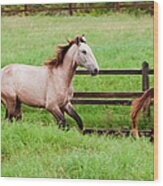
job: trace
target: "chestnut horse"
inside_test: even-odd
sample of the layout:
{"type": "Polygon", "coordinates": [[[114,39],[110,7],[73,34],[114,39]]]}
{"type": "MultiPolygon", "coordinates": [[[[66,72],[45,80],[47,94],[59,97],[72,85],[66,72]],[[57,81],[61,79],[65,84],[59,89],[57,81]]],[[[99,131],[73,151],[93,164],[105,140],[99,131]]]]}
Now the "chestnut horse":
{"type": "Polygon", "coordinates": [[[148,109],[151,102],[151,100],[154,96],[154,88],[150,88],[146,90],[140,98],[138,98],[132,102],[131,113],[130,111],[130,116],[132,123],[132,131],[133,135],[135,135],[137,139],[139,139],[138,126],[138,122],[141,110],[143,109],[143,112],[147,112],[148,109]]]}
{"type": "Polygon", "coordinates": [[[58,46],[58,50],[56,56],[56,58],[44,63],[44,65],[39,67],[35,66],[19,64],[11,64],[3,68],[1,72],[1,98],[6,108],[6,119],[10,120],[14,117],[17,119],[21,119],[22,114],[21,111],[21,103],[36,107],[46,108],[56,119],[60,127],[64,128],[66,124],[66,121],[64,117],[64,111],[69,115],[76,120],[77,123],[80,130],[84,129],[83,128],[83,124],[81,119],[74,109],[70,101],[73,96],[73,91],[72,80],[75,73],[77,67],[80,66],[85,67],[92,75],[96,75],[98,73],[99,69],[98,65],[90,47],[88,45],[84,36],[77,36],[66,44],[65,46],[58,46]]]}

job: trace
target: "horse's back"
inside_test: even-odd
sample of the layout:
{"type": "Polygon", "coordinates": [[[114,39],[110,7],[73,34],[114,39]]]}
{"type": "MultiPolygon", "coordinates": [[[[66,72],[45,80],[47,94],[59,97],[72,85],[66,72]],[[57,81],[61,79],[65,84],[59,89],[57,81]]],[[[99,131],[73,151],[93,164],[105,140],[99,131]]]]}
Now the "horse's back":
{"type": "Polygon", "coordinates": [[[42,66],[39,67],[30,65],[18,64],[11,64],[1,69],[1,86],[2,84],[1,91],[2,95],[5,95],[5,97],[12,97],[16,96],[25,103],[30,105],[31,104],[43,106],[42,105],[44,102],[46,89],[47,77],[47,72],[46,67],[42,66]]]}

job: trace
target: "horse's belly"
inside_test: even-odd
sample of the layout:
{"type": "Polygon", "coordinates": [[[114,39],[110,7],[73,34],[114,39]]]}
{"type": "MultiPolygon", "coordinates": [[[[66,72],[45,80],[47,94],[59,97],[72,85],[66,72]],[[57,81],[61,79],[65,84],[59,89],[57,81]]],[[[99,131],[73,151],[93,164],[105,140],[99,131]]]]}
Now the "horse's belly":
{"type": "Polygon", "coordinates": [[[44,94],[40,94],[40,92],[34,90],[30,91],[28,91],[25,89],[26,90],[21,90],[23,91],[17,93],[18,97],[22,103],[32,106],[40,107],[44,107],[45,105],[45,101],[44,94]]]}

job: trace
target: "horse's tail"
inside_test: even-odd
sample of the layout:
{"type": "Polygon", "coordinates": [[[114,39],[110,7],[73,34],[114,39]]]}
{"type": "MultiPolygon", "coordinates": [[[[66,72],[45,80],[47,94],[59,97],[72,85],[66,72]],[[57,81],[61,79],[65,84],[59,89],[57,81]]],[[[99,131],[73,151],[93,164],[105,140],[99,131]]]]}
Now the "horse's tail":
{"type": "Polygon", "coordinates": [[[149,106],[151,99],[152,98],[154,97],[154,88],[149,88],[151,89],[146,90],[141,97],[137,99],[132,102],[132,106],[130,114],[130,116],[132,123],[132,128],[133,132],[136,132],[136,135],[138,138],[137,134],[138,136],[138,120],[139,118],[140,112],[143,108],[143,111],[147,111],[147,109],[149,106]]]}

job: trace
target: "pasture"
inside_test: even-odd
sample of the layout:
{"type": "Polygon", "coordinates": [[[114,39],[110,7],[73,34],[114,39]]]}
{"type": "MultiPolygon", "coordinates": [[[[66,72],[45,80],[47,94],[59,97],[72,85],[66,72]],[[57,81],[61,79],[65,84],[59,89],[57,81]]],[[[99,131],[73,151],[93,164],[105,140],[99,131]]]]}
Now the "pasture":
{"type": "MultiPolygon", "coordinates": [[[[23,120],[18,122],[8,123],[4,120],[4,106],[1,107],[2,127],[2,176],[36,177],[71,178],[113,179],[153,180],[153,146],[146,137],[137,142],[133,137],[125,138],[120,138],[92,135],[88,136],[84,136],[76,130],[76,123],[66,115],[67,122],[72,126],[71,130],[67,132],[59,130],[51,114],[45,110],[23,106],[23,120]]],[[[85,34],[88,42],[92,49],[99,65],[100,69],[113,69],[130,68],[128,69],[141,68],[142,61],[147,60],[151,68],[153,68],[153,17],[149,16],[135,16],[124,14],[117,14],[119,15],[92,17],[94,16],[75,16],[71,17],[57,16],[52,17],[48,16],[8,17],[2,17],[2,67],[8,64],[15,63],[19,63],[35,65],[39,66],[53,56],[54,52],[54,47],[58,44],[64,44],[66,37],[72,38],[76,35],[85,34]]],[[[96,128],[119,128],[131,127],[130,117],[129,119],[130,106],[86,105],[75,105],[76,109],[83,121],[85,128],[89,127],[96,128]]],[[[93,77],[89,76],[79,76],[75,75],[74,82],[74,91],[141,91],[141,76],[97,76],[93,77]]],[[[150,120],[140,117],[139,129],[147,129],[153,127],[153,109],[152,106],[150,120]]],[[[150,86],[153,86],[153,78],[151,75],[150,80],[150,86]]]]}

